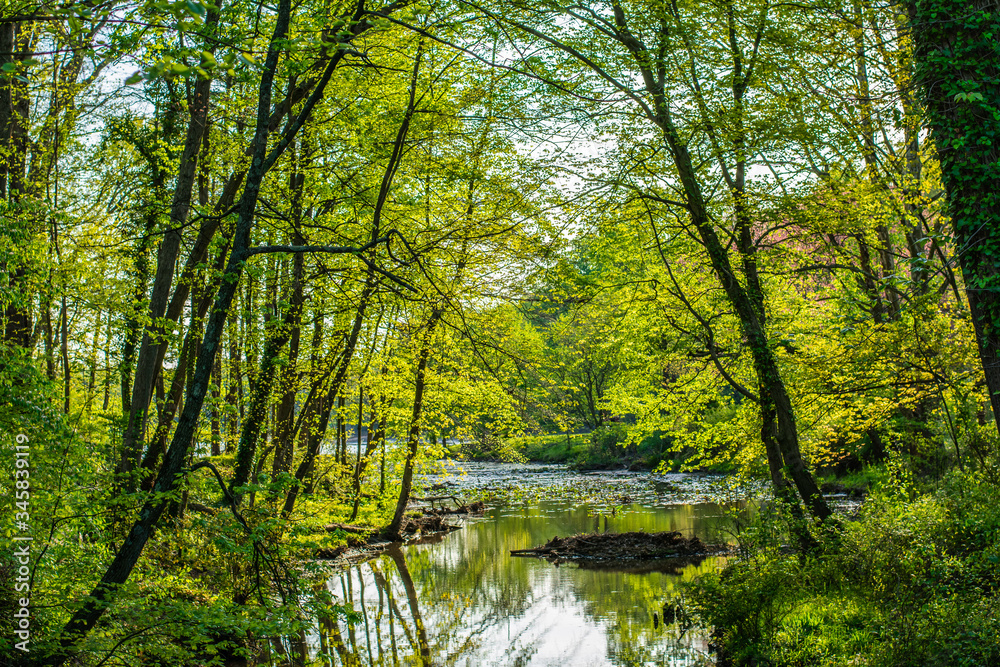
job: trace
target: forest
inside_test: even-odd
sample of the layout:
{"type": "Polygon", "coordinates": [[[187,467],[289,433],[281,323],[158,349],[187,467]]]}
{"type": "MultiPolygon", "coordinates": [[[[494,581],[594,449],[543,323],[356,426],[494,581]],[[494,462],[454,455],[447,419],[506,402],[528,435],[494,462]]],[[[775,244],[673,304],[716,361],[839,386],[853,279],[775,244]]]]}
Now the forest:
{"type": "MultiPolygon", "coordinates": [[[[182,0],[1,0],[0,10],[0,466],[4,505],[0,562],[0,663],[9,665],[486,665],[480,659],[435,648],[441,624],[422,621],[418,604],[444,598],[426,573],[431,552],[392,547],[359,583],[406,599],[406,649],[358,649],[365,601],[335,590],[327,555],[376,541],[405,543],[420,525],[413,504],[454,487],[444,472],[466,461],[494,470],[629,471],[640,479],[710,480],[746,491],[717,505],[734,508],[729,556],[670,580],[642,580],[653,624],[700,628],[703,652],[690,665],[1000,665],[1000,75],[1000,0],[182,0]]],[[[605,663],[542,658],[489,664],[662,665],[665,638],[610,636],[605,663]]],[[[629,521],[630,494],[596,485],[597,519],[629,521]]],[[[520,503],[509,487],[505,499],[471,490],[456,502],[520,503]]]]}

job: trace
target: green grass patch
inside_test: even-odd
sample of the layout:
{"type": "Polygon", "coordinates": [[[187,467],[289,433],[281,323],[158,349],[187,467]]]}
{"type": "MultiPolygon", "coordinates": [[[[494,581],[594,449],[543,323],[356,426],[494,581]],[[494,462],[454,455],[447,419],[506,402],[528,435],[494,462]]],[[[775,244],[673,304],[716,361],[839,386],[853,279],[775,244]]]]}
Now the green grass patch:
{"type": "Polygon", "coordinates": [[[509,439],[507,444],[521,453],[530,461],[548,463],[570,463],[582,456],[591,448],[591,443],[587,434],[565,435],[567,434],[544,434],[540,435],[521,436],[509,439]]]}

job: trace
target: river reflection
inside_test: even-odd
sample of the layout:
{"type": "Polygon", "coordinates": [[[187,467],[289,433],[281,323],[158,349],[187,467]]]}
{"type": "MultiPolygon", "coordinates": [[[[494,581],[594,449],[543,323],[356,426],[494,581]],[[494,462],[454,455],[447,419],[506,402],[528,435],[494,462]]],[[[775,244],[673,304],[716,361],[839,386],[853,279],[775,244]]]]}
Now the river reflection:
{"type": "Polygon", "coordinates": [[[589,666],[688,665],[709,664],[704,637],[673,625],[654,627],[653,617],[678,583],[716,566],[714,558],[672,571],[670,567],[636,567],[632,572],[584,569],[571,565],[555,566],[543,560],[510,557],[509,550],[537,546],[554,537],[597,531],[677,531],[709,541],[725,541],[720,506],[710,503],[664,507],[634,504],[619,507],[612,516],[599,504],[578,504],[553,492],[546,500],[495,508],[480,519],[468,521],[462,529],[429,543],[393,548],[375,560],[344,570],[327,583],[337,602],[351,604],[362,618],[356,623],[330,619],[321,624],[319,663],[345,666],[405,665],[518,666],[589,666]]]}

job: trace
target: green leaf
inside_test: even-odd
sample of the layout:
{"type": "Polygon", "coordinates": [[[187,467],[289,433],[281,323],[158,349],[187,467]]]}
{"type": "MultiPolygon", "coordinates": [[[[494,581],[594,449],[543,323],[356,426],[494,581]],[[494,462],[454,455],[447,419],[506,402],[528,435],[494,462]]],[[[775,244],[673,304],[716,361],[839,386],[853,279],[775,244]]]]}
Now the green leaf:
{"type": "Polygon", "coordinates": [[[125,85],[134,85],[139,83],[144,80],[145,77],[141,71],[137,71],[132,75],[125,80],[125,85]]]}

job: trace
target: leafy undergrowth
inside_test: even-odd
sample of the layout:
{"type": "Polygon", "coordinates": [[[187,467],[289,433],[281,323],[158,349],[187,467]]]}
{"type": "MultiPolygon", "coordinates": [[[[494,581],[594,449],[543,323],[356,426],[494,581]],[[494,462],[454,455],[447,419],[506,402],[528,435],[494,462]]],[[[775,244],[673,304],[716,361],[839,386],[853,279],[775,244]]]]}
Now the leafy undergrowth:
{"type": "Polygon", "coordinates": [[[522,436],[506,440],[507,449],[531,462],[552,463],[564,463],[577,470],[600,470],[628,468],[632,470],[660,470],[668,472],[691,471],[718,473],[728,473],[736,471],[731,463],[719,463],[712,465],[691,466],[691,451],[673,452],[669,439],[654,433],[635,443],[631,442],[624,429],[616,423],[596,429],[592,433],[567,435],[562,433],[522,436]]]}
{"type": "Polygon", "coordinates": [[[743,527],[740,539],[743,556],[718,573],[702,577],[689,589],[688,610],[713,630],[721,665],[868,665],[872,667],[993,666],[1000,664],[1000,533],[1000,490],[974,474],[953,473],[935,488],[917,496],[887,484],[873,490],[856,520],[844,521],[842,534],[823,538],[820,552],[805,557],[784,554],[778,519],[763,512],[755,525],[743,527]]]}
{"type": "Polygon", "coordinates": [[[569,435],[557,433],[514,438],[509,441],[510,445],[521,452],[528,461],[548,463],[569,463],[589,450],[590,446],[589,436],[585,434],[569,435]]]}

